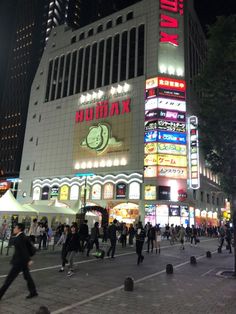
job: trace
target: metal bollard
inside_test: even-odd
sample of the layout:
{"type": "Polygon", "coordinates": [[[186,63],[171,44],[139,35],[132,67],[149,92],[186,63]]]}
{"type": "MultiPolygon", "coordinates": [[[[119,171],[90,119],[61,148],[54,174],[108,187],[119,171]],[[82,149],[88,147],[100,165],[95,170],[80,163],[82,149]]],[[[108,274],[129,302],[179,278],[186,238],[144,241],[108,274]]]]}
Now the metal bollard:
{"type": "Polygon", "coordinates": [[[206,257],[209,258],[213,257],[212,256],[211,252],[209,251],[206,252],[206,257]]]}
{"type": "Polygon", "coordinates": [[[195,256],[191,256],[190,259],[190,264],[196,265],[197,263],[196,257],[195,256]]]}
{"type": "Polygon", "coordinates": [[[166,267],[166,273],[169,274],[173,274],[173,265],[171,264],[167,264],[166,267]]]}
{"type": "Polygon", "coordinates": [[[129,277],[127,277],[124,282],[124,291],[133,291],[134,289],[134,282],[133,278],[129,277]]]}

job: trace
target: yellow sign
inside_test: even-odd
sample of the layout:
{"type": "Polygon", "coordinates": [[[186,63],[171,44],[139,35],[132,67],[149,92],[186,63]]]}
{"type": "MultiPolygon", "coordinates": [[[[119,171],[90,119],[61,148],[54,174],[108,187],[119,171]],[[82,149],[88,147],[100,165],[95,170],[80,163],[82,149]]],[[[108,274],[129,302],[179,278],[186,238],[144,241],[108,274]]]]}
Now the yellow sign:
{"type": "Polygon", "coordinates": [[[173,178],[178,179],[187,179],[187,168],[173,167],[162,166],[158,166],[157,169],[158,176],[163,177],[173,178]]]}
{"type": "Polygon", "coordinates": [[[178,156],[162,154],[158,154],[158,165],[163,166],[161,165],[166,166],[183,167],[187,167],[187,160],[186,156],[178,156]]]}
{"type": "Polygon", "coordinates": [[[156,154],[149,154],[145,156],[144,161],[144,166],[155,165],[159,164],[158,163],[158,155],[156,154]]]}
{"type": "Polygon", "coordinates": [[[150,185],[146,185],[145,188],[145,192],[144,199],[147,200],[156,200],[156,186],[150,185]]]}
{"type": "Polygon", "coordinates": [[[69,194],[69,187],[67,185],[63,185],[60,190],[60,197],[59,195],[60,200],[68,200],[69,194]]]}
{"type": "Polygon", "coordinates": [[[158,85],[157,77],[155,77],[153,78],[147,79],[146,82],[146,89],[157,87],[158,85]]]}
{"type": "Polygon", "coordinates": [[[186,155],[187,153],[187,146],[185,145],[174,144],[168,143],[156,143],[157,145],[157,151],[158,153],[167,154],[182,155],[186,155]]]}
{"type": "Polygon", "coordinates": [[[147,154],[153,154],[158,152],[157,148],[158,148],[159,143],[146,143],[144,149],[144,153],[147,154]]]}

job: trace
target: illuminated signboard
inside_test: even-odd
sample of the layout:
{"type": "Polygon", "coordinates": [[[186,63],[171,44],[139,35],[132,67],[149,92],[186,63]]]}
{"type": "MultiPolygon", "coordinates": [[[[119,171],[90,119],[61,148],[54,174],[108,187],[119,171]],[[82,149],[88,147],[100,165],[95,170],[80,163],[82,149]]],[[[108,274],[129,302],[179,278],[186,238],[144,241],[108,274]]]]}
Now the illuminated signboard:
{"type": "Polygon", "coordinates": [[[180,144],[186,144],[186,134],[182,133],[171,132],[159,131],[158,134],[158,141],[161,142],[168,142],[180,144]]]}
{"type": "Polygon", "coordinates": [[[168,89],[166,88],[158,88],[158,92],[157,95],[159,96],[171,98],[178,99],[185,99],[185,93],[184,91],[168,89]]]}
{"type": "Polygon", "coordinates": [[[72,185],[70,191],[70,200],[78,200],[79,198],[79,186],[77,185],[72,185]]]}
{"type": "Polygon", "coordinates": [[[149,121],[145,122],[145,132],[147,131],[156,130],[158,127],[158,120],[151,120],[153,121],[149,121]]]}
{"type": "Polygon", "coordinates": [[[159,164],[158,163],[158,158],[157,154],[149,154],[145,156],[144,161],[144,166],[155,165],[159,164]]]}
{"type": "Polygon", "coordinates": [[[132,182],[129,186],[129,199],[140,199],[140,184],[136,182],[132,182]]]}
{"type": "Polygon", "coordinates": [[[157,153],[157,147],[158,143],[146,143],[144,146],[144,153],[147,154],[152,154],[157,153]]]}
{"type": "Polygon", "coordinates": [[[158,107],[158,98],[150,98],[152,99],[147,99],[145,102],[145,110],[150,110],[157,109],[158,107]]]}
{"type": "Polygon", "coordinates": [[[33,190],[33,200],[40,200],[40,196],[41,192],[40,187],[35,187],[33,190]]]}
{"type": "Polygon", "coordinates": [[[156,119],[160,116],[159,115],[157,111],[158,110],[154,110],[150,111],[145,111],[145,121],[156,119]]]}
{"type": "Polygon", "coordinates": [[[187,168],[174,167],[162,166],[158,166],[157,169],[157,175],[161,177],[173,178],[178,179],[187,179],[187,168]]]}
{"type": "Polygon", "coordinates": [[[174,79],[175,78],[162,77],[158,77],[158,87],[161,88],[166,88],[174,90],[186,91],[186,84],[184,80],[174,79]]]}
{"type": "Polygon", "coordinates": [[[145,186],[144,195],[144,199],[147,200],[156,200],[156,186],[152,185],[147,185],[145,186]]]}
{"type": "Polygon", "coordinates": [[[53,186],[51,189],[50,196],[51,198],[55,198],[58,197],[59,193],[59,186],[53,186]]]}
{"type": "Polygon", "coordinates": [[[95,120],[102,119],[115,116],[118,115],[122,115],[131,112],[130,107],[131,99],[129,98],[125,100],[113,102],[111,104],[107,101],[98,102],[96,107],[92,107],[84,109],[80,109],[79,111],[76,111],[75,121],[76,123],[80,123],[86,121],[90,121],[95,120]]]}
{"type": "MultiPolygon", "coordinates": [[[[186,103],[187,102],[178,100],[163,98],[159,97],[157,103],[157,108],[160,108],[170,110],[175,110],[185,112],[186,110],[186,103]]],[[[150,110],[151,108],[146,109],[146,107],[145,106],[145,110],[150,110]]],[[[154,109],[153,107],[152,109],[154,109]]]]}
{"type": "Polygon", "coordinates": [[[177,122],[162,120],[158,120],[157,125],[158,123],[158,128],[159,130],[174,131],[184,133],[186,132],[186,124],[181,122],[177,122]]]}
{"type": "Polygon", "coordinates": [[[168,216],[168,206],[166,205],[156,205],[156,216],[168,216]]]}
{"type": "Polygon", "coordinates": [[[61,185],[60,192],[60,197],[59,195],[60,200],[68,200],[69,196],[69,186],[65,185],[63,185],[62,187],[61,185]]]}
{"type": "Polygon", "coordinates": [[[149,88],[151,89],[146,89],[146,99],[157,97],[158,93],[158,89],[156,88],[149,88]]]}
{"type": "Polygon", "coordinates": [[[157,164],[161,166],[166,166],[183,167],[187,167],[187,157],[185,156],[177,156],[171,155],[159,154],[157,160],[157,164]]]}
{"type": "Polygon", "coordinates": [[[107,185],[106,183],[104,187],[103,198],[106,199],[113,199],[114,193],[114,188],[113,184],[109,183],[107,183],[107,185]]]}
{"type": "Polygon", "coordinates": [[[158,118],[163,119],[176,121],[185,122],[186,120],[186,114],[185,112],[173,111],[161,109],[159,109],[157,110],[158,114],[158,118]]]}
{"type": "Polygon", "coordinates": [[[99,184],[94,184],[92,187],[92,193],[91,191],[92,195],[91,196],[92,200],[100,200],[101,198],[101,185],[99,184]]]}
{"type": "Polygon", "coordinates": [[[199,161],[199,152],[198,131],[198,118],[195,116],[191,116],[188,120],[188,126],[189,146],[189,179],[190,188],[195,189],[199,189],[200,187],[200,182],[199,161]]]}
{"type": "Polygon", "coordinates": [[[157,131],[148,131],[150,132],[146,132],[144,138],[145,143],[148,142],[155,142],[157,141],[158,133],[157,131]]]}
{"type": "Polygon", "coordinates": [[[182,155],[186,155],[187,151],[187,146],[185,145],[174,144],[168,143],[157,143],[157,151],[158,153],[167,154],[182,155]]]}
{"type": "Polygon", "coordinates": [[[126,197],[126,189],[127,185],[124,183],[118,183],[116,186],[116,198],[119,199],[125,199],[126,197]]]}
{"type": "Polygon", "coordinates": [[[146,89],[154,88],[158,86],[158,81],[157,77],[152,78],[148,79],[146,81],[146,89]]]}
{"type": "Polygon", "coordinates": [[[157,166],[145,166],[144,169],[144,177],[148,178],[157,177],[157,166]]]}
{"type": "Polygon", "coordinates": [[[177,205],[172,204],[174,205],[169,205],[169,216],[180,216],[180,207],[181,206],[177,205]]]}
{"type": "Polygon", "coordinates": [[[189,210],[188,206],[180,206],[180,210],[182,218],[183,217],[189,217],[189,210]]]}
{"type": "Polygon", "coordinates": [[[11,182],[4,181],[0,181],[0,190],[8,190],[11,186],[11,182]]]}

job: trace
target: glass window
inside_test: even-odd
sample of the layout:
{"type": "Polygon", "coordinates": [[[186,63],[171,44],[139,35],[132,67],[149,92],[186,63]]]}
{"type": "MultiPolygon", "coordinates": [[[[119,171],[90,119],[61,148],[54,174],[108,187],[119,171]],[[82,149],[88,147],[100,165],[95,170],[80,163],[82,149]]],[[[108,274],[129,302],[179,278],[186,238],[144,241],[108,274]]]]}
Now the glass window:
{"type": "Polygon", "coordinates": [[[104,40],[99,43],[99,54],[98,61],[97,78],[97,82],[96,86],[97,88],[102,86],[102,80],[103,64],[104,47],[104,40]]]}
{"type": "Polygon", "coordinates": [[[137,75],[140,76],[144,74],[144,25],[140,25],[138,31],[138,58],[137,75]]]}
{"type": "Polygon", "coordinates": [[[83,48],[79,50],[79,57],[77,66],[78,68],[77,67],[76,86],[76,93],[79,93],[80,91],[81,80],[82,72],[83,57],[84,55],[84,50],[83,48]]]}
{"type": "Polygon", "coordinates": [[[72,55],[72,64],[70,78],[69,94],[69,95],[73,95],[74,93],[74,89],[75,75],[76,65],[77,55],[77,51],[74,51],[72,55]]]}
{"type": "Polygon", "coordinates": [[[130,35],[129,52],[129,73],[128,77],[129,79],[134,77],[135,75],[135,53],[136,35],[136,30],[134,27],[132,30],[131,28],[130,35]]]}
{"type": "Polygon", "coordinates": [[[91,29],[88,31],[88,37],[92,36],[94,31],[95,30],[91,29]]]}
{"type": "Polygon", "coordinates": [[[71,44],[75,43],[76,41],[76,36],[73,36],[71,39],[71,44]]]}
{"type": "Polygon", "coordinates": [[[63,76],[64,64],[65,56],[63,56],[65,55],[61,56],[60,61],[59,71],[58,86],[56,98],[59,99],[57,98],[61,98],[61,92],[62,84],[63,76]]]}
{"type": "Polygon", "coordinates": [[[97,58],[97,43],[95,43],[94,45],[93,43],[92,50],[91,66],[90,73],[90,80],[89,89],[94,89],[95,83],[95,73],[97,58]]]}
{"type": "Polygon", "coordinates": [[[67,95],[68,84],[69,76],[70,64],[71,58],[71,54],[68,54],[66,58],[66,62],[65,73],[64,80],[63,93],[63,97],[66,97],[67,95]]]}
{"type": "Polygon", "coordinates": [[[116,21],[116,25],[118,25],[122,23],[122,16],[119,16],[116,21]]]}
{"type": "Polygon", "coordinates": [[[118,72],[119,56],[119,38],[120,38],[119,34],[117,34],[114,39],[114,43],[113,56],[113,61],[112,78],[112,83],[114,83],[118,81],[118,72]]]}
{"type": "Polygon", "coordinates": [[[72,185],[71,189],[70,190],[70,200],[78,200],[79,198],[79,186],[77,185],[72,185]]]}
{"type": "Polygon", "coordinates": [[[42,189],[42,194],[41,199],[44,200],[48,200],[49,194],[49,186],[44,186],[42,189]]]}
{"type": "Polygon", "coordinates": [[[85,52],[84,70],[83,73],[83,84],[82,91],[86,91],[87,90],[88,76],[89,63],[90,53],[90,46],[87,46],[85,52]]]}
{"type": "Polygon", "coordinates": [[[205,201],[204,200],[204,192],[202,190],[200,196],[201,194],[201,202],[205,201]]]}
{"type": "Polygon", "coordinates": [[[105,85],[109,85],[110,83],[110,74],[111,58],[111,49],[112,39],[111,37],[107,39],[106,44],[106,51],[105,68],[105,79],[104,83],[105,85]]]}
{"type": "Polygon", "coordinates": [[[128,13],[126,19],[127,17],[127,21],[133,19],[133,12],[130,12],[128,13]]]}
{"type": "Polygon", "coordinates": [[[105,183],[103,197],[105,199],[113,199],[114,195],[114,188],[113,184],[109,183],[107,183],[106,185],[105,183]]]}
{"type": "Polygon", "coordinates": [[[33,190],[33,200],[40,200],[40,193],[41,191],[39,187],[35,187],[33,190]]]}
{"type": "Polygon", "coordinates": [[[210,196],[211,195],[207,194],[207,203],[210,203],[210,196]]]}
{"type": "Polygon", "coordinates": [[[59,60],[60,59],[56,58],[54,63],[53,74],[52,88],[51,93],[50,100],[54,100],[55,98],[56,85],[57,81],[58,68],[59,60]]]}
{"type": "Polygon", "coordinates": [[[97,29],[97,33],[99,33],[103,31],[103,25],[101,25],[103,24],[99,25],[97,29]]]}
{"type": "Polygon", "coordinates": [[[109,20],[106,25],[107,30],[108,29],[112,28],[112,20],[109,20]]]}
{"type": "Polygon", "coordinates": [[[127,61],[126,63],[127,57],[127,31],[123,32],[122,36],[121,53],[121,64],[120,75],[120,79],[121,81],[126,80],[126,73],[127,61]]]}
{"type": "Polygon", "coordinates": [[[85,38],[85,36],[84,32],[79,35],[79,40],[81,40],[85,38]]]}
{"type": "Polygon", "coordinates": [[[52,77],[52,68],[53,62],[52,59],[49,63],[48,75],[47,79],[46,92],[45,98],[45,102],[49,101],[49,95],[51,83],[52,77]]]}

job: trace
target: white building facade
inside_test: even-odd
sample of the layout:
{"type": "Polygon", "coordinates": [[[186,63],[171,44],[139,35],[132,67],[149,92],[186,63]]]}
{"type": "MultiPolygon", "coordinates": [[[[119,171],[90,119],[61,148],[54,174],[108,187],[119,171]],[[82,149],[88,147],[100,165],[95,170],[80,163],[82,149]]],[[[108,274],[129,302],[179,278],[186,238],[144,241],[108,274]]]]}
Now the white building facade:
{"type": "Polygon", "coordinates": [[[216,177],[204,174],[205,168],[199,160],[197,112],[193,104],[194,100],[191,84],[191,80],[203,63],[204,47],[200,39],[202,35],[190,2],[184,7],[182,0],[144,0],[136,4],[87,26],[74,31],[69,30],[62,26],[52,31],[32,86],[20,176],[18,199],[22,202],[37,201],[42,203],[54,198],[79,208],[88,205],[100,206],[107,209],[110,219],[117,218],[121,221],[131,223],[140,219],[163,225],[170,223],[187,225],[194,223],[196,210],[203,211],[210,212],[208,223],[214,223],[218,215],[217,211],[223,206],[223,200],[219,198],[221,192],[216,177]],[[204,193],[209,190],[210,200],[207,211],[200,183],[205,181],[204,193]],[[211,196],[216,193],[214,203],[211,196]]]}

